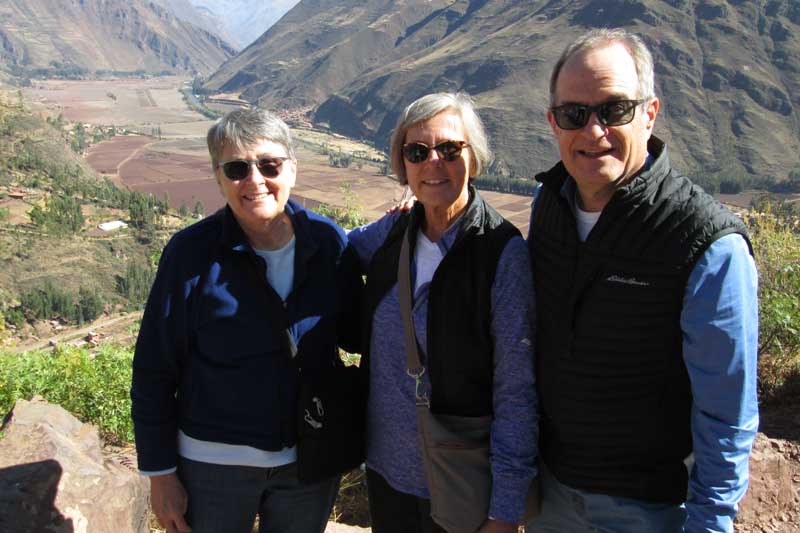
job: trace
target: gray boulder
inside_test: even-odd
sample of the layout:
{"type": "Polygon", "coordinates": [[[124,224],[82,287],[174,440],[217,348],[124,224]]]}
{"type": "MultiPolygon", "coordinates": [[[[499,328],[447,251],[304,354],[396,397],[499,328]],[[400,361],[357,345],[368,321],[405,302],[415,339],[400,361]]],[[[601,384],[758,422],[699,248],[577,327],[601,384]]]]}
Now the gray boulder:
{"type": "Polygon", "coordinates": [[[0,531],[28,532],[115,533],[148,533],[149,488],[145,480],[131,466],[124,454],[104,457],[97,429],[91,425],[82,423],[61,407],[36,398],[31,401],[19,400],[3,426],[0,441],[0,531]]]}

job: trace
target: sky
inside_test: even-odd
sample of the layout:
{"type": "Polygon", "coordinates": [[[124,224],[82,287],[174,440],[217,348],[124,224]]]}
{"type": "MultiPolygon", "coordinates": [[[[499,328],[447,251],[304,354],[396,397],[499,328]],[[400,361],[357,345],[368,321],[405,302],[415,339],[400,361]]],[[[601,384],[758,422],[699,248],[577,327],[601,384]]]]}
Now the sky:
{"type": "Polygon", "coordinates": [[[190,0],[191,5],[203,9],[215,18],[223,27],[222,36],[228,39],[235,47],[242,49],[254,41],[293,7],[297,4],[299,0],[275,0],[271,1],[257,0],[190,0]]]}

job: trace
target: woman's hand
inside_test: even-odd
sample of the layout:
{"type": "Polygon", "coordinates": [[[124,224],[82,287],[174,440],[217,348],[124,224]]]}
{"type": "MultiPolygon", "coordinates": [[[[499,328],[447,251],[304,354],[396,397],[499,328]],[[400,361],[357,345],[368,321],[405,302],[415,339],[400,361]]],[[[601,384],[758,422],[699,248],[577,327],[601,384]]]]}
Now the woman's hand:
{"type": "Polygon", "coordinates": [[[190,532],[191,528],[186,522],[184,516],[188,507],[188,496],[176,473],[172,473],[150,477],[151,493],[151,505],[160,525],[165,528],[167,533],[183,533],[190,532]]]}
{"type": "Polygon", "coordinates": [[[489,518],[486,520],[477,533],[517,533],[519,525],[489,518]]]}
{"type": "Polygon", "coordinates": [[[412,192],[409,186],[407,184],[403,191],[403,193],[400,199],[396,205],[386,210],[386,214],[392,214],[398,211],[405,213],[411,209],[417,200],[416,196],[412,192]]]}
{"type": "Polygon", "coordinates": [[[402,199],[394,206],[386,210],[386,214],[392,214],[398,211],[407,212],[411,210],[417,199],[413,194],[410,198],[404,200],[402,199]]]}

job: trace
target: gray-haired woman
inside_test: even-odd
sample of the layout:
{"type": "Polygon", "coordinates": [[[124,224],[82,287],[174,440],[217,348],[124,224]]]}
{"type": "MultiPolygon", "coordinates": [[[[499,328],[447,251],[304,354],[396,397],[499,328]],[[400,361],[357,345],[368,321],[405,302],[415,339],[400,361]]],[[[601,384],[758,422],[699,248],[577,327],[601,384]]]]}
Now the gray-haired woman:
{"type": "Polygon", "coordinates": [[[153,510],[166,531],[227,532],[250,533],[256,515],[260,516],[260,532],[323,532],[339,485],[339,475],[305,484],[298,479],[297,453],[299,373],[330,367],[337,357],[339,313],[358,289],[358,275],[349,287],[337,268],[347,241],[344,232],[331,221],[308,211],[288,198],[296,180],[297,164],[288,127],[278,117],[256,108],[227,113],[210,128],[207,139],[214,174],[227,205],[215,214],[176,234],[164,249],[142,322],[133,362],[132,411],[140,471],[150,477],[153,510]]]}
{"type": "Polygon", "coordinates": [[[400,118],[391,141],[391,165],[402,184],[406,182],[419,201],[408,213],[392,213],[376,222],[353,231],[348,236],[367,274],[362,329],[366,332],[363,363],[369,370],[367,475],[373,532],[442,531],[430,518],[430,496],[423,467],[414,401],[419,393],[428,396],[433,413],[474,417],[493,416],[491,431],[492,493],[489,511],[481,531],[515,531],[523,519],[524,500],[534,474],[538,423],[533,371],[531,270],[525,244],[518,230],[491,208],[471,185],[471,180],[484,171],[491,157],[486,135],[468,95],[440,93],[424,96],[408,106],[400,118]],[[398,293],[397,275],[399,251],[406,229],[410,228],[412,255],[413,324],[426,371],[422,376],[424,391],[415,390],[415,380],[407,375],[406,349],[398,293]]]}

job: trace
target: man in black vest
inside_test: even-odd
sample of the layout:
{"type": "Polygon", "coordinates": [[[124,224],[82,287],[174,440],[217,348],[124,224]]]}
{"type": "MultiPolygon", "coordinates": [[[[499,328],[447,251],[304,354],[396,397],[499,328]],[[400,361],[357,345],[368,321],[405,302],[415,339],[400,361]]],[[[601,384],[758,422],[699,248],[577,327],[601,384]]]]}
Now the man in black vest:
{"type": "Polygon", "coordinates": [[[550,83],[550,107],[547,115],[559,147],[562,162],[536,177],[541,183],[533,203],[529,239],[537,301],[537,378],[541,404],[542,515],[527,525],[527,531],[613,531],[617,532],[732,531],[735,512],[748,484],[748,458],[758,424],[756,392],[757,307],[757,274],[745,228],[740,220],[671,167],[664,143],[651,135],[661,103],[654,93],[653,59],[640,38],[623,30],[593,30],[568,46],[555,66],[550,83]]]}

